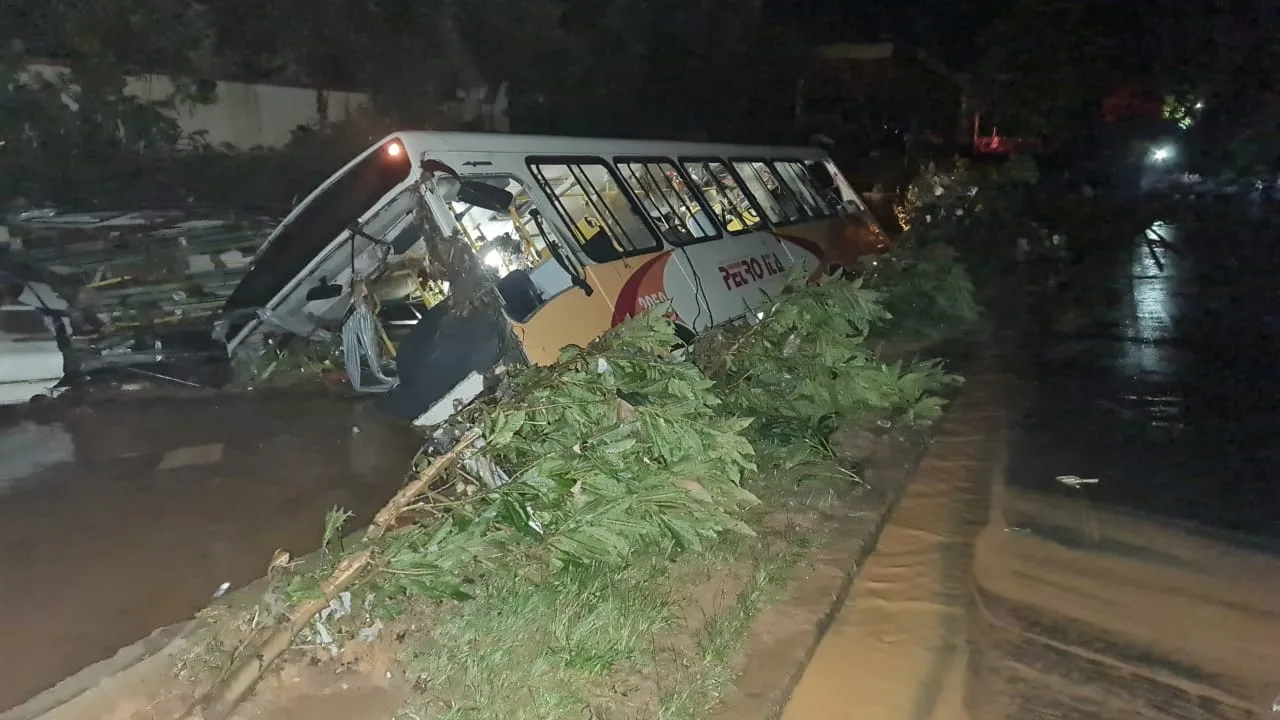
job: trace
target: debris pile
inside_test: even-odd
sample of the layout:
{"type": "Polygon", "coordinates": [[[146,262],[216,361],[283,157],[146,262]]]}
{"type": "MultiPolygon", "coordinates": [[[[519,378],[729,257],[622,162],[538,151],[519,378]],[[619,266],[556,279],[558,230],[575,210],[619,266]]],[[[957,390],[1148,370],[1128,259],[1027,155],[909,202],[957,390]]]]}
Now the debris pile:
{"type": "Polygon", "coordinates": [[[0,404],[20,404],[37,397],[55,395],[67,386],[66,378],[111,368],[166,367],[195,358],[207,359],[219,353],[211,335],[212,322],[278,221],[274,218],[230,216],[181,210],[62,212],[55,210],[33,210],[11,214],[0,227],[0,309],[5,322],[0,338],[0,353],[7,371],[3,379],[13,390],[0,397],[0,404]],[[34,349],[41,351],[42,362],[32,362],[34,349]]]}
{"type": "Polygon", "coordinates": [[[155,211],[60,213],[56,209],[25,212],[7,221],[10,254],[54,276],[57,290],[73,294],[66,299],[101,333],[117,333],[158,324],[179,323],[216,314],[249,266],[257,250],[278,222],[276,218],[236,218],[195,214],[188,211],[155,211]]]}

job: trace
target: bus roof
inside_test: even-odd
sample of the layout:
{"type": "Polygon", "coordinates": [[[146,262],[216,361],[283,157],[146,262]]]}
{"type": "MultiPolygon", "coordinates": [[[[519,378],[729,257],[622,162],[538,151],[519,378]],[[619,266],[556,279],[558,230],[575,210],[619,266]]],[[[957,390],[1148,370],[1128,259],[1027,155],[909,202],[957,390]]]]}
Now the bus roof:
{"type": "Polygon", "coordinates": [[[375,147],[393,139],[400,140],[413,157],[430,151],[443,152],[512,153],[538,156],[573,156],[586,155],[606,157],[625,155],[671,157],[703,157],[820,160],[827,157],[827,153],[816,147],[760,146],[660,140],[642,140],[486,133],[422,131],[400,131],[380,140],[375,147]]]}

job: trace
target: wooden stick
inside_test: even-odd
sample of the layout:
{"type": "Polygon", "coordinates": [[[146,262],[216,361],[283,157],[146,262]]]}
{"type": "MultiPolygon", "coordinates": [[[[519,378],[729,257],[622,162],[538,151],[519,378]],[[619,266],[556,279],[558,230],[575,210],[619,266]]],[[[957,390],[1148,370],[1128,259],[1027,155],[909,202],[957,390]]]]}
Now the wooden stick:
{"type": "Polygon", "coordinates": [[[321,597],[301,603],[290,612],[286,621],[269,634],[258,646],[240,657],[230,671],[182,716],[182,720],[225,720],[249,694],[270,665],[292,646],[294,637],[320,612],[374,563],[374,549],[367,544],[382,537],[417,497],[427,490],[480,436],[480,431],[473,429],[464,435],[453,447],[437,458],[413,480],[404,486],[377,514],[367,529],[364,538],[365,548],[343,558],[328,578],[321,583],[321,597]]]}

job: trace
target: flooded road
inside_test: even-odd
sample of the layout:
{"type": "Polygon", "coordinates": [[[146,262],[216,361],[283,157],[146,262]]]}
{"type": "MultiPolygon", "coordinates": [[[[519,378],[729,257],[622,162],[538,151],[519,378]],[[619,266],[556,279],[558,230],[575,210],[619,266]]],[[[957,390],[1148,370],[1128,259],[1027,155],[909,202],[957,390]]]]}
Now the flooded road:
{"type": "Polygon", "coordinates": [[[1275,718],[1280,691],[1280,390],[1275,369],[1280,356],[1280,236],[1274,216],[1221,206],[1202,210],[1182,223],[1151,228],[1169,241],[1167,248],[1133,240],[1102,278],[1109,302],[1083,308],[1074,331],[1024,338],[1017,368],[1025,390],[1022,419],[1013,426],[1008,473],[995,489],[993,520],[976,545],[968,704],[974,717],[1205,718],[1275,718]],[[1077,486],[1060,481],[1063,475],[1096,481],[1077,486]]]}
{"type": "Polygon", "coordinates": [[[32,423],[11,419],[0,427],[0,653],[0,711],[11,707],[164,626],[181,621],[205,606],[222,583],[241,586],[262,576],[276,548],[301,556],[319,545],[325,512],[337,504],[366,519],[397,489],[418,446],[413,431],[380,417],[371,406],[322,396],[263,393],[250,396],[102,401],[32,423]]]}
{"type": "Polygon", "coordinates": [[[1096,501],[1155,516],[1181,519],[1280,548],[1280,383],[1276,383],[1280,344],[1280,232],[1274,220],[1233,215],[1205,218],[1194,225],[1158,225],[1155,229],[1172,242],[1169,248],[1149,248],[1137,239],[1116,259],[1102,291],[1109,300],[1103,307],[1083,307],[1073,332],[1027,337],[1019,373],[1029,389],[1026,418],[1017,427],[1010,482],[1025,489],[1071,494],[1054,479],[1066,473],[1100,480],[1088,493],[1096,501]]]}
{"type": "Polygon", "coordinates": [[[1082,304],[1069,331],[1023,333],[1009,343],[1004,362],[1014,398],[1002,447],[981,473],[928,464],[936,452],[945,457],[956,416],[951,416],[797,688],[785,719],[970,720],[1040,719],[1207,720],[1280,717],[1280,389],[1274,369],[1280,357],[1280,236],[1272,220],[1235,215],[1218,224],[1156,227],[1172,245],[1150,248],[1138,238],[1115,255],[1091,296],[1104,302],[1082,304]]]}

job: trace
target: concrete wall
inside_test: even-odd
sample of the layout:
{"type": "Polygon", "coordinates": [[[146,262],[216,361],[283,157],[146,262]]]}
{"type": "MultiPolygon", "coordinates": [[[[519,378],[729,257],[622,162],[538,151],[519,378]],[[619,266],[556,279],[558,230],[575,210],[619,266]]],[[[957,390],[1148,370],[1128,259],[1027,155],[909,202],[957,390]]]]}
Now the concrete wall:
{"type": "MultiPolygon", "coordinates": [[[[288,142],[292,131],[300,125],[316,125],[320,119],[317,113],[316,89],[222,81],[217,84],[216,99],[212,104],[179,108],[177,119],[184,132],[191,133],[203,131],[207,140],[216,145],[228,144],[243,149],[259,146],[279,146],[288,142]]],[[[142,99],[161,100],[168,98],[174,89],[171,79],[161,74],[129,78],[126,92],[142,99]]],[[[328,120],[332,122],[342,121],[354,115],[370,101],[367,94],[325,90],[328,96],[328,120]]],[[[26,70],[30,74],[53,78],[65,73],[68,69],[55,63],[34,62],[27,65],[26,70]]]]}

